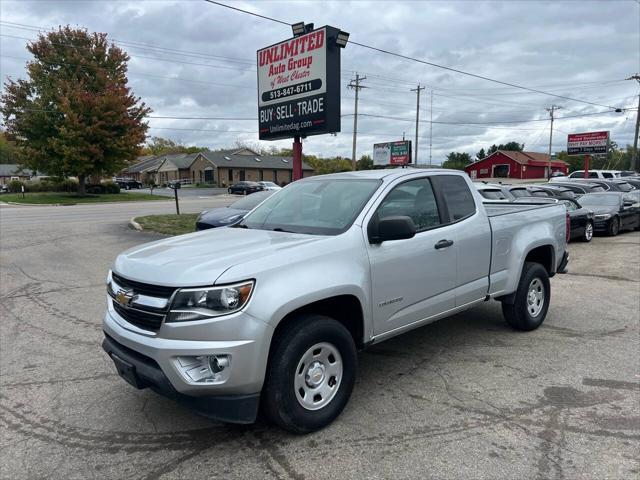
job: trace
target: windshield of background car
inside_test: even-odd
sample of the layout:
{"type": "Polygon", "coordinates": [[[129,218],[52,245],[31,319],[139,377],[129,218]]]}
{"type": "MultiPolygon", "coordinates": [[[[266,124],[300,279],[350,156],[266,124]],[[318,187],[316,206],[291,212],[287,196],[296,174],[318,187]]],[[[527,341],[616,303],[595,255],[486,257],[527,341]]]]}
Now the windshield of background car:
{"type": "Polygon", "coordinates": [[[518,189],[514,189],[510,190],[510,193],[516,197],[518,197],[531,196],[527,190],[526,188],[516,188],[518,189]]]}
{"type": "Polygon", "coordinates": [[[251,229],[278,230],[304,234],[335,235],[342,233],[349,228],[366,203],[382,182],[372,179],[325,179],[317,179],[291,184],[268,199],[246,217],[240,225],[251,229]]]}
{"type": "Polygon", "coordinates": [[[629,192],[635,189],[634,188],[631,184],[630,184],[626,182],[616,182],[617,185],[620,190],[624,192],[629,192]]]}
{"type": "Polygon", "coordinates": [[[489,199],[498,200],[502,200],[507,199],[501,191],[497,189],[493,190],[487,189],[483,189],[485,190],[479,190],[479,192],[484,198],[489,199]]]}
{"type": "Polygon", "coordinates": [[[620,202],[619,195],[615,194],[587,194],[580,197],[580,203],[584,206],[618,206],[620,202]]]}
{"type": "Polygon", "coordinates": [[[262,191],[247,196],[229,205],[229,208],[240,210],[250,210],[256,207],[260,203],[274,193],[273,191],[262,191]]]}

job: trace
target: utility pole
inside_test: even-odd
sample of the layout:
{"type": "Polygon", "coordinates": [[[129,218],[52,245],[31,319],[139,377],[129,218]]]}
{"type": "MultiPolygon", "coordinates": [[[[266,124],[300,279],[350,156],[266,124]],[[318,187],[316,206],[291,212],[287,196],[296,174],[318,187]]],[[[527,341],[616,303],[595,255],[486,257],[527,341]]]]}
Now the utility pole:
{"type": "MultiPolygon", "coordinates": [[[[635,133],[634,137],[632,157],[631,164],[631,169],[635,169],[636,172],[640,172],[640,158],[638,155],[638,138],[640,134],[640,95],[638,95],[638,109],[636,112],[636,118],[635,133]]],[[[636,74],[626,79],[627,80],[634,80],[634,79],[640,83],[640,75],[636,74]]]]}
{"type": "Polygon", "coordinates": [[[546,109],[549,112],[551,121],[550,128],[550,134],[548,152],[549,157],[548,162],[548,167],[547,178],[550,179],[551,177],[551,164],[552,144],[553,134],[554,112],[557,110],[563,108],[556,105],[552,105],[551,107],[546,109]]]}
{"type": "Polygon", "coordinates": [[[365,77],[360,77],[357,72],[355,80],[351,80],[347,88],[351,88],[355,90],[354,122],[353,129],[352,154],[352,170],[356,171],[356,150],[357,128],[358,110],[359,90],[364,88],[368,88],[359,83],[367,78],[365,77]]]}
{"type": "Polygon", "coordinates": [[[432,164],[432,142],[433,120],[433,90],[431,90],[430,95],[430,132],[429,139],[430,137],[429,152],[429,166],[433,165],[432,164]]]}
{"type": "Polygon", "coordinates": [[[415,143],[415,152],[413,161],[414,165],[418,165],[418,144],[419,122],[420,96],[421,90],[425,90],[425,87],[421,87],[419,83],[415,89],[411,89],[412,92],[416,92],[417,97],[416,116],[416,120],[415,143]]]}

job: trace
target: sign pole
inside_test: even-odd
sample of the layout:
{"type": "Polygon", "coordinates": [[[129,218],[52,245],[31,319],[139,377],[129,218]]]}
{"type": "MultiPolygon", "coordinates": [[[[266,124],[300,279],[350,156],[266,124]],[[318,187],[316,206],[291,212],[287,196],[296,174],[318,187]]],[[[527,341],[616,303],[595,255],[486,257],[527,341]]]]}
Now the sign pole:
{"type": "Polygon", "coordinates": [[[584,178],[588,180],[589,170],[590,157],[589,155],[585,155],[584,158],[584,178]]]}
{"type": "Polygon", "coordinates": [[[293,151],[293,181],[300,180],[302,177],[302,145],[301,138],[298,134],[294,136],[293,151]]]}
{"type": "Polygon", "coordinates": [[[178,190],[176,185],[174,185],[174,195],[175,199],[176,211],[177,215],[180,215],[179,205],[178,198],[178,190]]]}

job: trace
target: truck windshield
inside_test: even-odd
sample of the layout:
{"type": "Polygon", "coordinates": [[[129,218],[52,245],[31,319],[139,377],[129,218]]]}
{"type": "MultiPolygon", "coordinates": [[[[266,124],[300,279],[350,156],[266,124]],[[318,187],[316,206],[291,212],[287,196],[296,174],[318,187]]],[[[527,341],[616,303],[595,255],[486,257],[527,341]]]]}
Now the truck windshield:
{"type": "Polygon", "coordinates": [[[316,179],[293,183],[260,205],[247,216],[237,227],[242,228],[282,231],[307,234],[328,235],[337,235],[347,230],[380,184],[381,180],[369,179],[316,179]]]}

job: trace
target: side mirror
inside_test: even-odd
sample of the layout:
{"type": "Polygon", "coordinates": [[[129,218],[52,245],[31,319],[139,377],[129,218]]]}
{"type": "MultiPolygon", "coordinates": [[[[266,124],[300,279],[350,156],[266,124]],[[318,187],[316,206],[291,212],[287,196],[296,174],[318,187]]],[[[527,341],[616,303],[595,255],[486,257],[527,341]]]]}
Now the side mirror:
{"type": "Polygon", "coordinates": [[[378,221],[369,230],[369,241],[373,244],[379,244],[385,241],[408,239],[414,237],[416,233],[416,228],[412,219],[407,216],[391,216],[378,221]]]}

